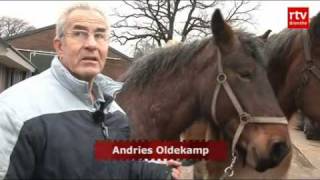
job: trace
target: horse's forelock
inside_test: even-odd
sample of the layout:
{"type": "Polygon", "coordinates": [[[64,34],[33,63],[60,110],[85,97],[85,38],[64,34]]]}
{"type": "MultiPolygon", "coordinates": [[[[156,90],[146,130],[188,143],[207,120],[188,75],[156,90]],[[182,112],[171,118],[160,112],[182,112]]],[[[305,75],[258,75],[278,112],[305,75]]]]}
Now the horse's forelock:
{"type": "Polygon", "coordinates": [[[259,41],[258,37],[253,34],[247,33],[246,32],[242,30],[238,30],[237,33],[240,41],[243,47],[247,53],[253,57],[256,61],[256,63],[258,63],[265,67],[266,67],[267,63],[266,57],[264,55],[263,50],[263,46],[259,41]]]}

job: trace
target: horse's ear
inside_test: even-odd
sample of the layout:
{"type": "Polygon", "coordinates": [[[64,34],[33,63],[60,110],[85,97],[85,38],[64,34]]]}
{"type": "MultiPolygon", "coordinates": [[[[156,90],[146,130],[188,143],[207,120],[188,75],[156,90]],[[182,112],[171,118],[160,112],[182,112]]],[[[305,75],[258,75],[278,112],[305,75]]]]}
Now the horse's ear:
{"type": "Polygon", "coordinates": [[[309,28],[310,35],[313,37],[310,39],[316,39],[314,40],[319,41],[320,39],[320,11],[316,16],[312,18],[310,25],[310,30],[309,28]]]}
{"type": "Polygon", "coordinates": [[[258,37],[265,42],[266,42],[269,36],[272,31],[270,29],[268,30],[263,34],[259,36],[258,37]]]}
{"type": "Polygon", "coordinates": [[[232,47],[234,39],[234,34],[232,28],[225,22],[223,17],[219,9],[216,9],[212,16],[211,25],[212,32],[214,36],[215,40],[217,44],[222,50],[227,49],[232,47]]]}

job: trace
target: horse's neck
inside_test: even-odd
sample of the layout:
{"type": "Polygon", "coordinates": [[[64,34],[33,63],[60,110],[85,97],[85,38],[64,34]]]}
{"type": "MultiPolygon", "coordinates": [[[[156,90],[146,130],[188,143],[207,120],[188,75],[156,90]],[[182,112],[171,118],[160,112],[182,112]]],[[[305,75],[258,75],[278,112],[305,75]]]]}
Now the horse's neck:
{"type": "Polygon", "coordinates": [[[290,46],[290,50],[287,50],[287,53],[277,54],[273,56],[269,64],[268,70],[268,74],[269,80],[277,97],[281,107],[287,118],[290,118],[297,109],[295,98],[297,89],[299,84],[299,76],[301,76],[300,72],[301,68],[301,63],[299,59],[299,53],[303,53],[300,46],[292,45],[299,43],[295,41],[301,41],[301,37],[297,36],[292,42],[290,46]]]}
{"type": "Polygon", "coordinates": [[[217,70],[211,66],[214,62],[212,59],[214,55],[211,44],[205,43],[198,50],[192,61],[174,74],[169,72],[155,75],[153,79],[142,89],[132,87],[118,95],[123,94],[122,103],[128,114],[132,125],[134,135],[141,138],[166,139],[174,139],[179,138],[179,135],[197,119],[203,115],[203,109],[206,109],[204,114],[210,114],[211,100],[209,94],[213,94],[212,72],[217,70]]]}
{"type": "Polygon", "coordinates": [[[135,137],[145,139],[178,139],[180,134],[185,128],[191,124],[194,119],[194,108],[195,104],[194,95],[195,92],[190,92],[190,88],[185,87],[181,82],[167,82],[165,83],[157,82],[157,85],[153,85],[140,90],[132,89],[122,92],[118,95],[121,102],[123,102],[119,104],[123,105],[125,110],[128,114],[132,127],[132,135],[135,137]]]}

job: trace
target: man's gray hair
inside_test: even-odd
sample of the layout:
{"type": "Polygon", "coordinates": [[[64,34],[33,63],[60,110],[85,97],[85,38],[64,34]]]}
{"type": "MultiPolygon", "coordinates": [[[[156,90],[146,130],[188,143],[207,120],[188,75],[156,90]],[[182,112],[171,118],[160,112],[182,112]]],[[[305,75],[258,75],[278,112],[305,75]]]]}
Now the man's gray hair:
{"type": "Polygon", "coordinates": [[[74,11],[77,10],[84,10],[95,11],[99,13],[105,20],[106,23],[108,27],[107,28],[107,34],[109,31],[109,26],[107,20],[107,18],[103,11],[95,7],[91,6],[88,4],[80,3],[82,4],[77,4],[70,7],[66,9],[58,19],[57,23],[56,24],[56,37],[54,38],[58,39],[62,38],[64,34],[64,30],[68,16],[74,11]]]}

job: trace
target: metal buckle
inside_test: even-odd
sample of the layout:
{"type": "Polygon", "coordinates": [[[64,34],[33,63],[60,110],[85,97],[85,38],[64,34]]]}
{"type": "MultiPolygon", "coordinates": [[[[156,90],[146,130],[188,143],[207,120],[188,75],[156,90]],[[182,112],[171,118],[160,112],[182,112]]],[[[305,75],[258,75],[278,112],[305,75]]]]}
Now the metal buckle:
{"type": "Polygon", "coordinates": [[[232,167],[228,166],[230,167],[228,167],[223,171],[225,172],[227,176],[232,177],[234,175],[234,171],[232,167]]]}
{"type": "Polygon", "coordinates": [[[232,157],[232,159],[230,165],[224,169],[224,174],[218,179],[221,180],[222,180],[226,178],[227,177],[232,177],[234,174],[234,166],[237,159],[237,157],[233,152],[232,157]]]}
{"type": "Polygon", "coordinates": [[[245,112],[241,114],[240,114],[239,118],[241,123],[248,123],[251,118],[252,118],[250,114],[249,113],[245,113],[245,112]]]}
{"type": "Polygon", "coordinates": [[[227,75],[226,74],[222,72],[223,73],[219,73],[217,76],[217,82],[221,84],[225,82],[227,79],[227,75]]]}

